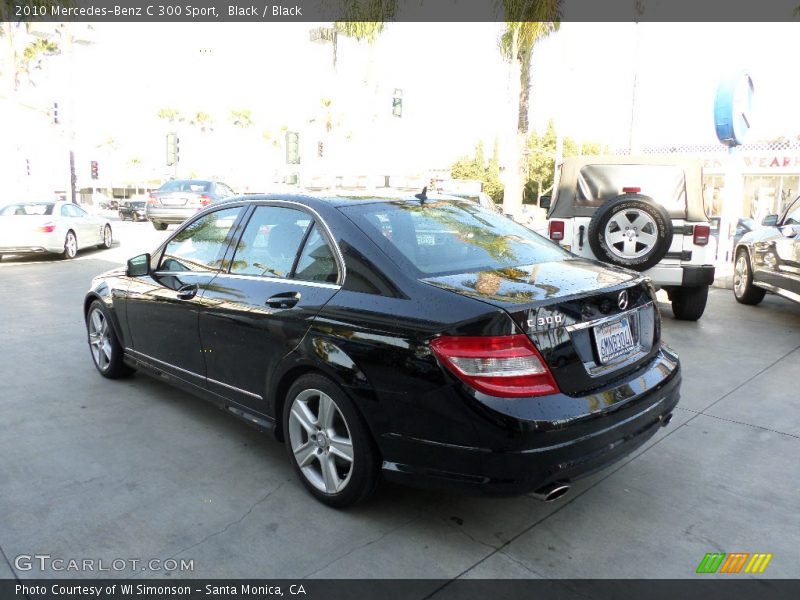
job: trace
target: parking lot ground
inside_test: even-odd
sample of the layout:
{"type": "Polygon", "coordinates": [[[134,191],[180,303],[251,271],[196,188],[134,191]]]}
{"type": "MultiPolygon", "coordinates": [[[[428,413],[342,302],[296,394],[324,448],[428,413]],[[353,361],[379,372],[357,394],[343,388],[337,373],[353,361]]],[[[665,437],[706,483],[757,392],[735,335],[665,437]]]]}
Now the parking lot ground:
{"type": "Polygon", "coordinates": [[[82,298],[92,276],[154,246],[164,236],[145,223],[119,225],[121,243],[111,250],[82,253],[77,260],[5,259],[0,263],[0,544],[0,578],[165,576],[164,571],[63,572],[15,567],[15,556],[38,553],[66,559],[192,559],[194,571],[170,574],[175,577],[615,578],[691,578],[706,552],[770,552],[774,555],[765,575],[782,579],[800,576],[800,520],[796,519],[800,490],[800,306],[770,295],[758,308],[738,305],[729,290],[712,289],[706,314],[698,323],[677,322],[663,303],[664,339],[679,352],[683,365],[682,399],[671,423],[635,453],[604,470],[576,483],[565,498],[547,505],[527,496],[497,499],[419,490],[384,484],[369,503],[346,511],[331,510],[312,499],[294,477],[282,445],[200,400],[140,374],[119,382],[102,379],[91,364],[81,312],[82,298]]]}

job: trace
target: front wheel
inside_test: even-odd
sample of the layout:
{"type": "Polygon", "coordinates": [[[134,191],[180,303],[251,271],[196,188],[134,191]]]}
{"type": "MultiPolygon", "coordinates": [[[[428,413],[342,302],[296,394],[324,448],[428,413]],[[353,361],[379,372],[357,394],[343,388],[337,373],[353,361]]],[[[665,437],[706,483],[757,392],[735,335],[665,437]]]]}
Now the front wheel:
{"type": "Polygon", "coordinates": [[[109,225],[105,225],[103,233],[103,241],[101,246],[106,249],[111,249],[113,242],[113,236],[111,228],[109,225]]]}
{"type": "Polygon", "coordinates": [[[102,376],[112,379],[116,379],[132,372],[131,368],[123,363],[123,349],[109,320],[108,314],[100,301],[95,300],[91,305],[87,314],[86,321],[89,345],[94,364],[102,376]]]}
{"type": "Polygon", "coordinates": [[[154,221],[152,223],[155,229],[161,231],[163,231],[167,229],[167,225],[168,224],[154,221]]]}
{"type": "Polygon", "coordinates": [[[763,288],[756,287],[753,283],[753,277],[752,270],[748,254],[746,250],[742,249],[738,253],[734,269],[733,289],[736,300],[742,304],[755,305],[759,303],[764,299],[766,292],[763,288]]]}
{"type": "Polygon", "coordinates": [[[62,253],[62,257],[66,259],[73,259],[77,254],[78,247],[77,243],[77,239],[73,231],[69,230],[67,233],[65,238],[64,249],[62,253]]]}
{"type": "Polygon", "coordinates": [[[670,295],[672,302],[672,311],[677,320],[696,321],[701,317],[704,312],[707,302],[709,286],[692,287],[675,288],[670,295]]]}
{"type": "Polygon", "coordinates": [[[343,508],[364,500],[375,488],[378,478],[378,458],[374,443],[361,416],[351,401],[339,387],[323,376],[312,374],[299,378],[288,392],[283,421],[287,449],[294,469],[303,484],[315,498],[332,507],[343,508]]]}

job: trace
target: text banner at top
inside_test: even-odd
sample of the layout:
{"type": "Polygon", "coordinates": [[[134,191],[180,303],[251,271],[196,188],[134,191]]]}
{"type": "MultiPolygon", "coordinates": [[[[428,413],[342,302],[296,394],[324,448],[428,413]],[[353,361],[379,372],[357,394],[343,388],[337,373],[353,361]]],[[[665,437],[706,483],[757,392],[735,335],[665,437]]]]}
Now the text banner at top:
{"type": "MultiPolygon", "coordinates": [[[[800,0],[621,0],[531,0],[525,3],[518,0],[315,0],[234,2],[230,0],[190,0],[171,2],[152,0],[0,0],[0,21],[97,22],[321,22],[348,21],[443,22],[559,21],[603,22],[800,22],[800,0]]],[[[747,43],[744,39],[731,42],[747,43]]]]}

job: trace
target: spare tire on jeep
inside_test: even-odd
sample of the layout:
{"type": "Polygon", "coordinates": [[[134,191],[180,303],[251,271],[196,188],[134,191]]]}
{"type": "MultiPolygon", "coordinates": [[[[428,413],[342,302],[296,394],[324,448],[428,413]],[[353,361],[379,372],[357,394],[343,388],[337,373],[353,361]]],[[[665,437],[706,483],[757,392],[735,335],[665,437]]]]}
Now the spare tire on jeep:
{"type": "Polygon", "coordinates": [[[597,260],[639,271],[644,271],[656,265],[666,254],[672,242],[673,229],[670,217],[665,208],[649,197],[638,193],[627,193],[616,197],[603,204],[593,215],[588,228],[588,242],[597,260]]]}

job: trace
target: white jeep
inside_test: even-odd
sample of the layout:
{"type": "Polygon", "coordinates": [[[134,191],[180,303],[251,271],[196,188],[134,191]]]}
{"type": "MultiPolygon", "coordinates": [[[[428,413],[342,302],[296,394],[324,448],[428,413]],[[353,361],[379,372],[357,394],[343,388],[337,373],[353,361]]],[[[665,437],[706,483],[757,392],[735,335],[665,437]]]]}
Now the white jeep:
{"type": "Polygon", "coordinates": [[[557,190],[548,211],[548,236],[574,254],[642,272],[650,278],[655,286],[666,290],[676,319],[695,321],[700,318],[706,306],[709,286],[713,283],[715,246],[704,206],[702,188],[702,168],[699,161],[690,159],[622,156],[583,156],[566,158],[562,164],[557,190]]]}

